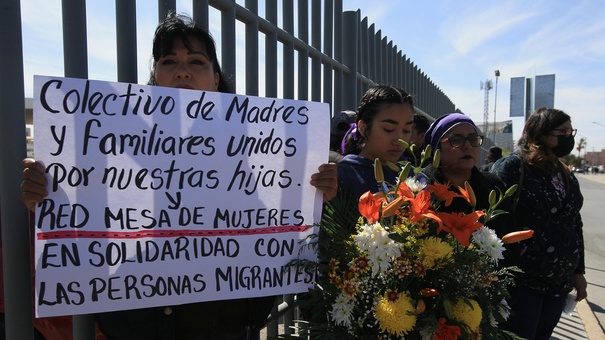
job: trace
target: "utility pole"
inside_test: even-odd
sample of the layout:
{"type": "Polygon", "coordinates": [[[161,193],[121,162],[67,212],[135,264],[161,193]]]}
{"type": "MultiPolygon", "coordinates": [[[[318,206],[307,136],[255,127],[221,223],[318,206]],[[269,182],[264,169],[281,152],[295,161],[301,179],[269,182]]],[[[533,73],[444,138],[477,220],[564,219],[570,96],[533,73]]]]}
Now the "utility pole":
{"type": "Polygon", "coordinates": [[[495,70],[495,75],[496,79],[495,84],[495,90],[494,109],[494,115],[493,134],[493,141],[495,145],[496,143],[496,117],[497,101],[497,97],[498,79],[499,75],[500,77],[500,72],[499,70],[495,70]]]}
{"type": "Polygon", "coordinates": [[[490,80],[486,80],[485,83],[481,81],[480,85],[480,89],[485,91],[484,98],[484,119],[483,126],[485,130],[484,133],[487,133],[488,129],[489,109],[489,91],[493,88],[492,81],[490,80]]]}

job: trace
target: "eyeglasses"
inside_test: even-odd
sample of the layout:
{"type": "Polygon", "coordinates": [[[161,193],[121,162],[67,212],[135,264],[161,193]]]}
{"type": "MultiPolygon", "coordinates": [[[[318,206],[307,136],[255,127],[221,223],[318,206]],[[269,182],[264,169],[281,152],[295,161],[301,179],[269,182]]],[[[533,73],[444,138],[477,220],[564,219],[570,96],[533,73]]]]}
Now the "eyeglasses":
{"type": "Polygon", "coordinates": [[[577,129],[553,129],[552,132],[556,131],[560,133],[555,135],[553,135],[551,132],[551,135],[555,136],[563,135],[567,137],[575,137],[577,132],[577,129]]]}
{"type": "Polygon", "coordinates": [[[460,147],[461,147],[468,141],[472,147],[477,147],[481,146],[483,142],[484,136],[478,135],[471,135],[467,137],[464,137],[460,135],[452,135],[448,137],[441,140],[441,142],[449,142],[451,146],[455,148],[460,147]]]}

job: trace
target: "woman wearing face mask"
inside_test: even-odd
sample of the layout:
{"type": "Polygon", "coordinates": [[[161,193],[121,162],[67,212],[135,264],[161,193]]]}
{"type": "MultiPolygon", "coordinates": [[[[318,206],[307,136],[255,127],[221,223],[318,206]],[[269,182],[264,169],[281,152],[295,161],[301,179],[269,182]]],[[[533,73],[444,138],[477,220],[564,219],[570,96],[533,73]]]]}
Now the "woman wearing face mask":
{"type": "Polygon", "coordinates": [[[502,327],[528,339],[549,339],[558,322],[568,294],[573,288],[577,293],[576,301],[586,298],[587,283],[584,277],[584,243],[580,211],[583,201],[578,182],[574,175],[560,159],[574,149],[576,131],[572,126],[570,116],[560,110],[539,108],[528,118],[518,145],[518,151],[496,162],[491,171],[499,176],[508,187],[519,183],[518,201],[514,210],[515,230],[534,229],[533,238],[511,245],[504,254],[507,263],[521,268],[523,272],[515,278],[516,286],[511,288],[511,316],[502,327]]]}

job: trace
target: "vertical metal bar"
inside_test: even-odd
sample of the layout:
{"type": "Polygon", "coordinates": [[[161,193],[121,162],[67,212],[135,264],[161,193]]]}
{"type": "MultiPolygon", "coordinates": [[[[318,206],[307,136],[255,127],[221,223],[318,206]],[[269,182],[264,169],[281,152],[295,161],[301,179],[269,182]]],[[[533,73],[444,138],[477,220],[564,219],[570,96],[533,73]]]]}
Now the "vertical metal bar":
{"type": "MultiPolygon", "coordinates": [[[[65,77],[84,78],[88,78],[87,52],[86,5],[84,0],[63,0],[62,2],[64,61],[65,77]]],[[[72,317],[73,321],[73,335],[75,339],[93,339],[95,334],[94,319],[93,315],[76,315],[72,317]]]]}
{"type": "MultiPolygon", "coordinates": [[[[277,86],[278,86],[277,61],[277,32],[274,31],[266,34],[265,39],[265,96],[272,97],[277,97],[278,93],[277,86]]],[[[265,13],[266,19],[277,27],[277,0],[266,0],[265,7],[265,13]]]]}
{"type": "Polygon", "coordinates": [[[419,70],[417,66],[418,65],[414,65],[413,80],[413,87],[420,97],[421,94],[421,91],[419,83],[419,70]]]}
{"type": "Polygon", "coordinates": [[[62,0],[63,34],[64,68],[64,73],[66,77],[81,78],[88,78],[87,52],[86,5],[84,0],[62,0]]]}
{"type": "Polygon", "coordinates": [[[393,83],[394,85],[393,70],[393,58],[392,60],[393,52],[393,42],[391,39],[386,46],[385,53],[386,71],[386,75],[387,83],[392,85],[393,83]]]}
{"type": "Polygon", "coordinates": [[[137,83],[138,78],[137,73],[137,57],[136,20],[136,0],[115,0],[116,10],[116,33],[117,55],[117,65],[118,81],[122,82],[137,83]]]}
{"type": "Polygon", "coordinates": [[[172,11],[176,11],[176,0],[158,0],[158,22],[160,22],[164,20],[169,12],[172,11]]]}
{"type": "Polygon", "coordinates": [[[193,0],[192,13],[194,21],[200,25],[203,28],[209,32],[209,0],[193,0]]]}
{"type": "MultiPolygon", "coordinates": [[[[366,16],[361,20],[360,29],[360,46],[359,50],[360,54],[359,57],[360,73],[367,78],[369,74],[369,55],[370,53],[368,41],[368,20],[366,16]]],[[[364,82],[360,88],[360,92],[364,93],[367,89],[368,85],[364,82]]]]}
{"type": "Polygon", "coordinates": [[[2,162],[0,166],[0,220],[2,241],[5,311],[5,335],[7,339],[33,339],[33,311],[31,273],[30,237],[27,210],[19,200],[20,194],[21,161],[26,155],[25,117],[22,40],[20,0],[6,0],[0,7],[0,31],[5,33],[0,35],[0,46],[10,47],[10,54],[6,49],[0,55],[0,158],[2,162]]]}
{"type": "Polygon", "coordinates": [[[386,84],[388,81],[386,74],[387,74],[387,70],[386,70],[388,66],[386,62],[386,41],[387,37],[386,36],[382,36],[382,31],[381,33],[381,38],[378,42],[378,49],[380,52],[379,58],[380,69],[380,73],[379,77],[381,81],[381,84],[386,84]]]}
{"type": "Polygon", "coordinates": [[[403,64],[402,59],[402,52],[403,51],[399,50],[395,58],[396,72],[396,85],[401,88],[403,88],[402,83],[402,78],[403,80],[402,73],[403,64]]]}
{"type": "MultiPolygon", "coordinates": [[[[232,76],[234,80],[237,79],[236,74],[236,18],[235,7],[231,6],[229,8],[222,11],[221,16],[221,64],[223,72],[232,76]]],[[[237,84],[234,82],[235,91],[237,92],[237,84]]]]}
{"type": "MultiPolygon", "coordinates": [[[[311,41],[312,45],[317,51],[321,51],[321,26],[322,22],[321,17],[321,0],[313,0],[312,3],[311,27],[312,31],[312,37],[311,41]]],[[[314,101],[321,101],[321,61],[319,57],[312,58],[311,73],[311,99],[314,101]]]]}
{"type": "Polygon", "coordinates": [[[345,73],[342,86],[343,90],[344,98],[343,102],[345,107],[356,107],[357,97],[357,52],[358,36],[359,12],[345,11],[343,14],[343,30],[345,34],[343,41],[343,64],[348,68],[348,72],[345,73]]]}
{"type": "MultiPolygon", "coordinates": [[[[286,335],[290,335],[294,334],[294,330],[292,326],[294,325],[294,310],[292,310],[284,314],[283,319],[283,323],[284,327],[283,332],[286,335]]],[[[287,295],[283,295],[284,302],[289,306],[294,306],[295,302],[294,294],[289,294],[287,295]]]]}
{"type": "Polygon", "coordinates": [[[401,87],[405,89],[405,90],[409,92],[409,91],[406,80],[407,76],[407,58],[406,54],[402,54],[400,62],[401,64],[401,87]]]}
{"type": "MultiPolygon", "coordinates": [[[[294,46],[293,42],[283,43],[283,97],[287,99],[294,99],[294,46]]],[[[294,9],[292,1],[285,1],[282,6],[283,16],[283,22],[284,30],[291,35],[294,36],[294,9]]]]}
{"type": "Polygon", "coordinates": [[[376,71],[379,66],[376,60],[377,49],[376,48],[376,39],[375,26],[376,25],[372,24],[369,26],[368,33],[368,78],[375,82],[378,82],[376,75],[377,73],[376,71]]]}
{"type": "Polygon", "coordinates": [[[407,58],[406,61],[406,88],[407,88],[415,93],[415,89],[413,89],[412,78],[412,71],[413,73],[412,63],[410,58],[407,58]]]}
{"type": "MultiPolygon", "coordinates": [[[[332,59],[333,55],[334,28],[333,30],[334,20],[334,4],[332,0],[325,0],[324,5],[324,42],[323,53],[332,59]]],[[[332,110],[332,115],[334,115],[336,111],[334,111],[333,93],[333,68],[331,63],[324,65],[323,80],[323,102],[329,103],[332,110]]]]}
{"type": "Polygon", "coordinates": [[[375,43],[374,47],[376,52],[375,51],[376,72],[375,77],[375,81],[379,84],[383,84],[384,80],[382,71],[384,64],[383,66],[382,59],[382,50],[381,48],[382,34],[381,30],[378,30],[375,35],[375,43]]]}
{"type": "MultiPolygon", "coordinates": [[[[308,49],[298,51],[298,100],[304,100],[308,99],[309,85],[309,81],[308,77],[309,71],[309,54],[308,49]]],[[[308,15],[308,0],[298,0],[298,38],[306,44],[309,42],[308,15]]]]}
{"type": "MultiPolygon", "coordinates": [[[[343,34],[342,20],[343,14],[343,7],[342,0],[335,0],[334,5],[334,59],[342,64],[343,34]]],[[[343,98],[343,90],[342,86],[343,82],[343,72],[340,70],[336,70],[334,74],[333,93],[334,91],[334,107],[333,112],[340,112],[344,108],[352,110],[355,110],[357,106],[345,106],[343,98]]]]}
{"type": "MultiPolygon", "coordinates": [[[[246,24],[245,32],[246,38],[245,48],[246,62],[246,94],[251,95],[258,96],[259,92],[259,72],[258,68],[259,64],[259,43],[258,39],[259,29],[259,25],[257,20],[246,24]]],[[[251,12],[258,16],[258,0],[246,0],[246,8],[251,12]]]]}

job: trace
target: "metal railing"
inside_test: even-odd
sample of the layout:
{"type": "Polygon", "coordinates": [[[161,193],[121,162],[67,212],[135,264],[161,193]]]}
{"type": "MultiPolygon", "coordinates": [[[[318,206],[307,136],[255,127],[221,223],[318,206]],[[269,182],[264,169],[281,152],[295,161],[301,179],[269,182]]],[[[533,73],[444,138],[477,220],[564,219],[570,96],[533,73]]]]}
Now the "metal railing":
{"type": "MultiPolygon", "coordinates": [[[[433,117],[456,111],[455,105],[401,49],[381,33],[380,29],[361,16],[360,11],[343,11],[342,0],[281,1],[282,27],[278,26],[278,0],[264,1],[264,18],[258,15],[258,0],[246,0],[243,6],[231,0],[191,0],[193,19],[209,28],[211,8],[220,11],[220,38],[218,42],[223,70],[237,80],[236,93],[244,93],[240,87],[245,84],[245,94],[318,101],[329,103],[332,113],[347,109],[355,111],[360,96],[371,86],[377,84],[391,84],[405,89],[416,97],[416,108],[433,117]],[[236,46],[236,23],[245,25],[245,47],[236,46]],[[238,60],[245,60],[245,75],[237,75],[238,60]],[[259,41],[264,35],[264,50],[259,49],[259,41]],[[264,74],[259,74],[259,64],[264,64],[264,74]]],[[[0,10],[0,45],[11,49],[0,54],[0,204],[4,260],[6,334],[8,339],[33,339],[30,237],[28,227],[28,212],[20,201],[21,160],[26,156],[25,142],[24,88],[20,0],[3,0],[0,10]]],[[[88,78],[88,44],[96,44],[87,37],[86,0],[62,0],[64,69],[64,77],[88,78]]],[[[136,0],[116,0],[117,82],[147,82],[137,77],[136,0]]],[[[276,336],[278,332],[276,318],[285,314],[285,333],[291,332],[290,327],[296,318],[292,316],[294,296],[283,296],[283,301],[272,313],[267,331],[268,336],[276,336]]],[[[74,316],[74,339],[94,339],[94,322],[91,316],[74,316]]],[[[175,0],[158,0],[158,15],[161,20],[168,11],[177,9],[175,0]]]]}

